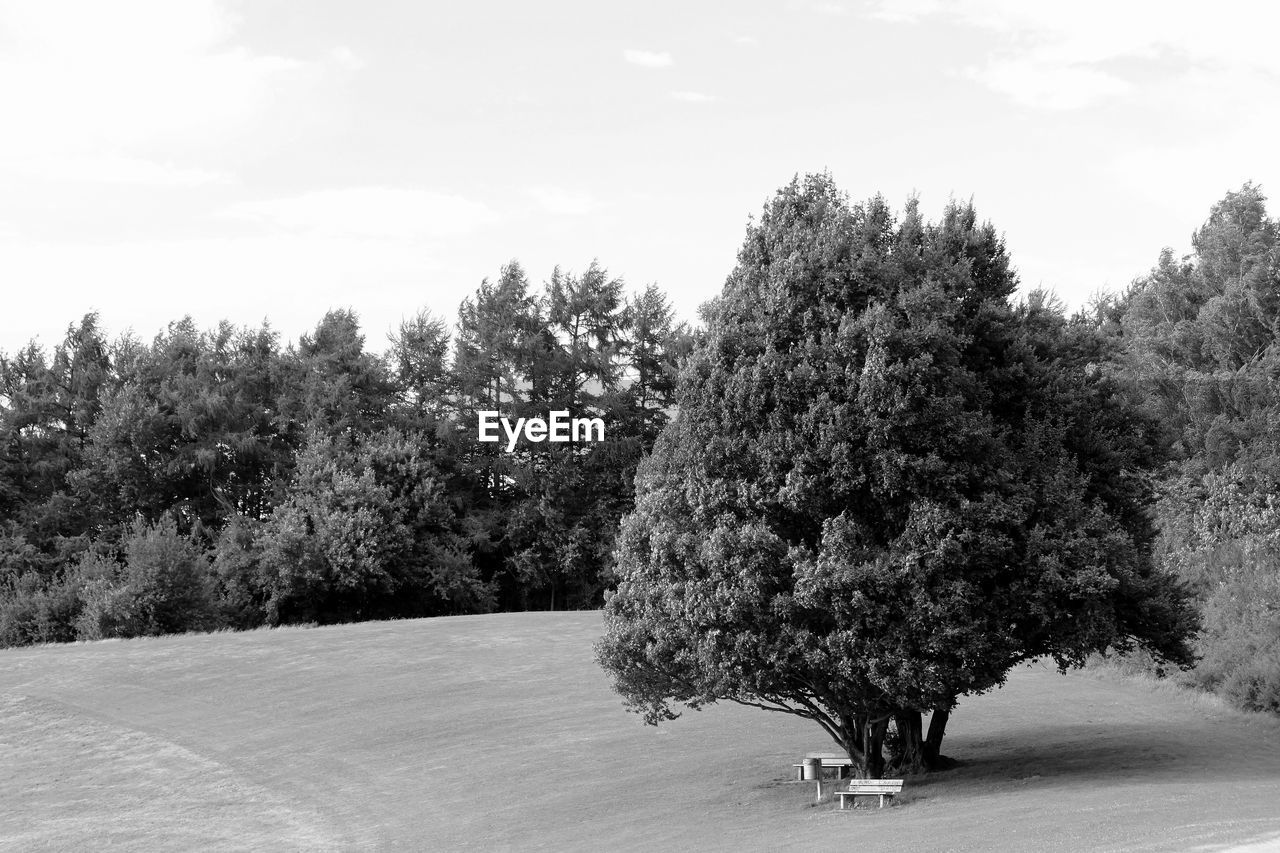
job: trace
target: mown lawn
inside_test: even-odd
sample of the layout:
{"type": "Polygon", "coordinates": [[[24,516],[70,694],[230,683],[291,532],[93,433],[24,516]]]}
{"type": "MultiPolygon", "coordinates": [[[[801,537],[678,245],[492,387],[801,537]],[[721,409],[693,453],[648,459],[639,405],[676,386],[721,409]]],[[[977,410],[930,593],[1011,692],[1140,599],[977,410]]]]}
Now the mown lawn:
{"type": "Polygon", "coordinates": [[[591,654],[600,627],[599,613],[539,613],[455,618],[126,641],[0,651],[0,850],[618,850],[1191,850],[1255,844],[1260,851],[1280,837],[1280,724],[1136,681],[1028,667],[1015,671],[1005,689],[961,702],[943,751],[964,763],[955,770],[910,781],[893,807],[839,813],[831,801],[814,805],[812,784],[793,784],[790,765],[809,749],[833,750],[816,725],[737,706],[712,707],[656,729],[623,712],[591,654]]]}

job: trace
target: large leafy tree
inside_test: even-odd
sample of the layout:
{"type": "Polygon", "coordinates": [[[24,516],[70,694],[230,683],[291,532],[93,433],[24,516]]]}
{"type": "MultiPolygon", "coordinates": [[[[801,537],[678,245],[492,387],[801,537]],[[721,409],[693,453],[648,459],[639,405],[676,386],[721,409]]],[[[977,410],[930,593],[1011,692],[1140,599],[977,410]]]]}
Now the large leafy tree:
{"type": "Polygon", "coordinates": [[[751,227],[720,299],[708,309],[706,337],[680,374],[678,412],[638,474],[635,510],[623,521],[618,548],[619,585],[606,604],[607,631],[597,653],[629,705],[652,723],[675,716],[671,702],[693,707],[725,699],[813,719],[871,776],[884,771],[881,746],[889,722],[895,719],[903,747],[896,762],[913,770],[935,758],[946,716],[959,695],[996,687],[1019,661],[1049,656],[1065,669],[1094,651],[1136,645],[1181,664],[1189,658],[1184,638],[1193,621],[1181,588],[1153,568],[1146,471],[1156,461],[1152,431],[1103,371],[1089,369],[1089,330],[1069,324],[1042,298],[1016,309],[1008,301],[1017,283],[1001,240],[968,206],[951,205],[939,224],[925,224],[912,203],[899,223],[881,199],[852,207],[827,176],[812,176],[782,189],[751,227]],[[933,709],[930,737],[923,736],[921,712],[933,709]]]}

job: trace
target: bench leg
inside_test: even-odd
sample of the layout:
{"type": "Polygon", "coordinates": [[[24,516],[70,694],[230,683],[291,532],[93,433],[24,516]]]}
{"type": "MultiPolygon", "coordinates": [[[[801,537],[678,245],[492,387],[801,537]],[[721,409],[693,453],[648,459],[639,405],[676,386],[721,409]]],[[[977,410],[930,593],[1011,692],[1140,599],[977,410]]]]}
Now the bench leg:
{"type": "Polygon", "coordinates": [[[882,794],[880,795],[879,796],[879,808],[883,808],[884,800],[884,795],[882,794]]]}

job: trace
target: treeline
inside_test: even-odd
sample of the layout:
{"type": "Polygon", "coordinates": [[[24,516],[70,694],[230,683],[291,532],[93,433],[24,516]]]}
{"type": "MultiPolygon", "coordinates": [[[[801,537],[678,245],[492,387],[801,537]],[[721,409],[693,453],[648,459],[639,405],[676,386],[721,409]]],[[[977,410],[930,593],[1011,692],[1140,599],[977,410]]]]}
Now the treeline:
{"type": "Polygon", "coordinates": [[[1157,558],[1191,586],[1201,605],[1203,623],[1197,646],[1201,661],[1184,677],[1249,709],[1280,712],[1280,226],[1267,213],[1261,189],[1248,183],[1216,204],[1192,240],[1193,253],[1179,259],[1166,249],[1153,270],[1135,282],[1122,296],[1097,303],[1094,320],[1107,331],[1113,349],[1106,354],[1110,369],[1130,380],[1165,430],[1164,439],[1172,460],[1159,481],[1157,558]]]}
{"type": "MultiPolygon", "coordinates": [[[[109,343],[90,314],[48,353],[35,344],[0,360],[0,644],[17,644],[198,629],[523,609],[597,607],[610,583],[617,522],[632,506],[636,465],[672,415],[677,366],[699,343],[655,286],[628,299],[621,282],[594,264],[578,276],[557,271],[539,290],[514,263],[463,303],[454,323],[424,313],[400,326],[382,355],[369,352],[352,312],[330,311],[311,333],[286,346],[270,328],[199,330],[184,319],[147,344],[128,337],[109,343]],[[527,418],[561,409],[606,420],[604,443],[521,444],[514,453],[476,439],[477,411],[527,418]]],[[[1280,710],[1280,231],[1259,188],[1249,184],[1215,204],[1184,258],[1165,251],[1149,274],[1068,319],[1062,309],[1039,301],[1035,311],[1089,332],[1081,370],[1108,372],[1160,426],[1151,451],[1162,467],[1128,471],[1125,476],[1155,478],[1155,558],[1191,587],[1202,611],[1198,666],[1183,676],[1248,708],[1280,710]]]]}
{"type": "Polygon", "coordinates": [[[370,351],[352,311],[330,311],[310,333],[285,346],[270,327],[198,329],[189,318],[174,323],[148,344],[129,336],[109,342],[92,313],[73,326],[51,352],[34,343],[0,360],[0,646],[311,621],[320,623],[513,609],[598,607],[609,583],[615,527],[631,502],[635,467],[669,417],[677,362],[694,340],[657,286],[628,297],[622,282],[594,263],[577,275],[558,270],[537,290],[514,262],[463,303],[453,324],[425,312],[401,324],[381,354],[370,351]],[[501,444],[477,442],[477,411],[523,418],[560,410],[605,421],[605,442],[501,444]]]}

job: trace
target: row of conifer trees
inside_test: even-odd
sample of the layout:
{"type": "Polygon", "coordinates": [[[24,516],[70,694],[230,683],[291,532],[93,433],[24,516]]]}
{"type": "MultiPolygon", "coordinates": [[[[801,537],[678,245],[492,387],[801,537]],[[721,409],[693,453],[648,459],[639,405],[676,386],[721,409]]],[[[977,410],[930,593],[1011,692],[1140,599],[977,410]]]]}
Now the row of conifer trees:
{"type": "MultiPolygon", "coordinates": [[[[424,312],[401,325],[381,352],[369,347],[351,310],[330,311],[311,332],[286,345],[270,327],[197,329],[189,319],[178,321],[151,341],[108,337],[89,314],[50,349],[33,344],[0,359],[0,643],[8,645],[213,628],[510,610],[597,607],[611,583],[617,522],[632,508],[635,469],[675,411],[679,366],[702,339],[675,318],[666,296],[654,285],[636,295],[594,262],[578,274],[557,271],[539,287],[513,262],[464,302],[452,323],[424,312]],[[493,409],[515,418],[562,410],[606,420],[605,443],[521,444],[514,453],[476,440],[476,412],[493,409]]],[[[1190,679],[1249,708],[1280,710],[1280,264],[1280,232],[1258,187],[1246,185],[1214,205],[1185,257],[1168,250],[1124,292],[1096,299],[1072,316],[1039,295],[1036,310],[1081,330],[1092,351],[1080,362],[1123,383],[1156,427],[1149,438],[1154,558],[1188,585],[1203,618],[1190,679]]]]}
{"type": "Polygon", "coordinates": [[[669,416],[676,361],[693,340],[656,286],[634,295],[595,262],[578,274],[557,271],[539,288],[513,262],[463,303],[453,324],[424,312],[401,324],[380,354],[367,347],[354,312],[330,311],[309,334],[286,346],[270,327],[198,329],[189,318],[174,323],[148,343],[129,336],[109,341],[94,315],[85,316],[49,351],[34,343],[0,361],[0,642],[7,645],[281,623],[324,622],[534,608],[598,607],[609,573],[614,528],[629,502],[635,466],[669,416]],[[478,410],[524,418],[562,409],[606,422],[604,442],[499,444],[477,442],[478,410]]]}

